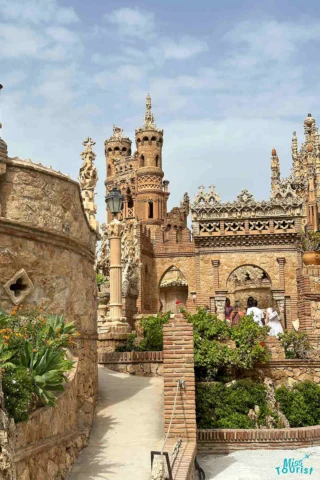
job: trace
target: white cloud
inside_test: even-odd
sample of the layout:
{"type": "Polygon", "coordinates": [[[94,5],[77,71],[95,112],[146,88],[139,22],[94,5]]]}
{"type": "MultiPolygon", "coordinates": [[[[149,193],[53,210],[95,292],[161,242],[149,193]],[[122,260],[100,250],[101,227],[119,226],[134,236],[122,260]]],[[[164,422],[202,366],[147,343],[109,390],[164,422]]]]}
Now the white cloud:
{"type": "Polygon", "coordinates": [[[176,60],[185,60],[195,56],[208,50],[208,46],[206,42],[203,41],[196,38],[183,37],[178,40],[174,40],[170,38],[162,38],[157,42],[155,46],[150,48],[149,53],[155,61],[159,61],[159,57],[165,60],[169,59],[176,60]]]}
{"type": "Polygon", "coordinates": [[[20,26],[8,23],[2,23],[0,26],[0,43],[6,47],[0,49],[0,58],[15,59],[24,59],[27,57],[40,60],[57,61],[62,61],[75,56],[81,53],[81,45],[77,35],[63,27],[52,27],[44,29],[37,29],[26,26],[20,26]]]}
{"type": "Polygon", "coordinates": [[[119,34],[124,36],[133,37],[144,39],[155,33],[155,16],[153,12],[149,12],[138,8],[124,7],[112,11],[110,14],[105,14],[105,20],[116,27],[119,34]]]}
{"type": "Polygon", "coordinates": [[[56,0],[0,0],[0,9],[1,15],[4,19],[25,24],[25,23],[36,24],[49,23],[70,24],[79,21],[79,18],[75,11],[72,7],[61,7],[56,0]]]}

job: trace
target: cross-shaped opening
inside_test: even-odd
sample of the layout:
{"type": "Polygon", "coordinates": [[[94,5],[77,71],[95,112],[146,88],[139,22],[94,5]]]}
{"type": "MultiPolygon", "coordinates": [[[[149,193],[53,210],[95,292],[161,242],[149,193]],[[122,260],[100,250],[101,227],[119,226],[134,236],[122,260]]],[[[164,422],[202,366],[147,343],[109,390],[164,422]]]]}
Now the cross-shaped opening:
{"type": "Polygon", "coordinates": [[[23,277],[19,277],[16,281],[16,282],[10,285],[10,290],[14,292],[14,296],[17,297],[19,297],[22,293],[22,292],[28,288],[28,284],[27,286],[24,282],[24,278],[23,277]]]}

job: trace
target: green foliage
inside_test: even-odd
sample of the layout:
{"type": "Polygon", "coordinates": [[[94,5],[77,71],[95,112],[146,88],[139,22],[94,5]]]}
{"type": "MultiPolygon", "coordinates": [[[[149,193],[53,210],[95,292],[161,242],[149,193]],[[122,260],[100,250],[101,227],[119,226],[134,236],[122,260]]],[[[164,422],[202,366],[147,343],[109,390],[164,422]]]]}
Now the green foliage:
{"type": "Polygon", "coordinates": [[[120,345],[116,347],[116,351],[120,352],[131,351],[163,351],[163,325],[167,323],[170,317],[171,312],[169,312],[165,314],[159,314],[156,316],[151,316],[141,319],[140,325],[143,331],[143,337],[141,340],[135,333],[129,335],[127,341],[124,345],[120,345]]]}
{"type": "Polygon", "coordinates": [[[320,386],[310,381],[303,381],[305,382],[296,383],[292,389],[284,386],[281,387],[276,390],[276,399],[280,404],[280,408],[287,418],[292,428],[293,427],[297,427],[319,425],[320,421],[320,386]]]}
{"type": "Polygon", "coordinates": [[[301,333],[293,331],[289,332],[285,331],[283,334],[279,334],[279,338],[283,347],[285,351],[285,355],[287,359],[293,358],[302,359],[309,358],[311,354],[312,348],[309,341],[307,334],[302,332],[301,333]]]}
{"type": "Polygon", "coordinates": [[[300,235],[301,241],[301,246],[303,251],[320,251],[320,232],[309,231],[300,235]]]}
{"type": "Polygon", "coordinates": [[[14,418],[16,423],[27,420],[32,403],[33,391],[32,377],[29,371],[22,367],[15,368],[11,366],[7,366],[3,370],[2,385],[5,403],[6,408],[10,417],[14,418]]]}
{"type": "Polygon", "coordinates": [[[266,397],[266,387],[262,384],[256,383],[251,380],[246,379],[237,381],[228,386],[220,382],[198,383],[196,387],[196,400],[197,422],[198,428],[204,429],[219,428],[255,428],[255,421],[248,417],[249,410],[254,409],[255,405],[259,406],[260,412],[257,420],[259,425],[264,425],[266,416],[271,414],[267,406],[266,397]]]}
{"type": "MultiPolygon", "coordinates": [[[[25,386],[27,377],[31,382],[33,396],[44,405],[54,406],[56,401],[55,392],[64,390],[63,385],[66,380],[65,374],[72,368],[73,362],[65,360],[65,348],[74,346],[74,338],[77,334],[74,323],[65,323],[63,316],[53,315],[45,312],[44,308],[26,307],[21,306],[13,309],[10,314],[0,310],[0,360],[5,372],[10,372],[11,376],[18,371],[14,384],[17,389],[21,388],[21,395],[26,394],[24,407],[30,410],[31,406],[25,386]]],[[[18,406],[18,410],[16,415],[16,399],[7,384],[6,407],[13,415],[17,422],[25,418],[25,413],[19,413],[22,407],[18,406]]],[[[5,373],[4,378],[9,375],[5,373]]]]}
{"type": "Polygon", "coordinates": [[[100,272],[98,272],[96,277],[98,289],[104,284],[108,284],[109,282],[108,278],[100,272]]]}
{"type": "Polygon", "coordinates": [[[134,333],[130,333],[132,334],[129,334],[127,339],[124,345],[119,344],[116,346],[115,351],[119,352],[123,352],[140,351],[138,339],[137,335],[134,333]]]}
{"type": "Polygon", "coordinates": [[[186,317],[194,326],[195,368],[197,378],[207,380],[230,376],[234,377],[237,373],[251,368],[258,362],[265,362],[270,359],[270,354],[265,345],[265,341],[268,335],[269,327],[260,327],[253,321],[252,316],[244,316],[240,321],[238,325],[231,328],[227,322],[219,319],[210,313],[205,309],[198,309],[197,313],[193,315],[184,311],[183,312],[186,317]]]}

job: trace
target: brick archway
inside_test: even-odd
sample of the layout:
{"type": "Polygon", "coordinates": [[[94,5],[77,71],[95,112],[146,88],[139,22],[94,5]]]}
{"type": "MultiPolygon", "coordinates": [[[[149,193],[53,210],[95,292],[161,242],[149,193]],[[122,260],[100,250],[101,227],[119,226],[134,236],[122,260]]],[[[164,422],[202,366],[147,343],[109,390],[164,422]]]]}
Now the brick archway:
{"type": "Polygon", "coordinates": [[[164,312],[170,311],[174,313],[176,312],[176,302],[180,300],[181,305],[185,305],[187,301],[188,295],[188,283],[182,271],[175,266],[173,265],[167,269],[162,276],[159,283],[159,293],[161,309],[164,312]]]}
{"type": "Polygon", "coordinates": [[[272,306],[273,301],[271,287],[272,289],[272,283],[270,277],[266,271],[260,267],[255,265],[242,265],[233,270],[229,276],[227,282],[227,286],[228,296],[234,305],[237,301],[241,309],[245,309],[246,307],[248,297],[252,296],[258,301],[259,307],[264,309],[272,306]]]}

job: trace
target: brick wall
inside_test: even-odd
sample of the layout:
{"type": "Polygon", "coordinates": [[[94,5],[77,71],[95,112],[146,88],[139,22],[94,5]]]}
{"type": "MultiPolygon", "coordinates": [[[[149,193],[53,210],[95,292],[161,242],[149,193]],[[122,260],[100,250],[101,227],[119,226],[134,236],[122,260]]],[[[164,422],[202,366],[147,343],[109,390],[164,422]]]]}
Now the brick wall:
{"type": "Polygon", "coordinates": [[[308,427],[285,429],[259,429],[255,430],[233,429],[222,429],[198,430],[198,451],[202,454],[220,454],[245,449],[283,449],[287,448],[292,449],[300,448],[313,445],[320,445],[320,426],[308,427]]]}
{"type": "Polygon", "coordinates": [[[169,436],[169,438],[176,438],[180,436],[184,439],[192,440],[196,440],[195,386],[194,361],[193,325],[187,322],[182,314],[176,314],[164,327],[163,367],[164,383],[165,430],[167,432],[171,417],[178,381],[183,379],[185,383],[185,389],[179,389],[176,404],[176,408],[169,436]]]}

